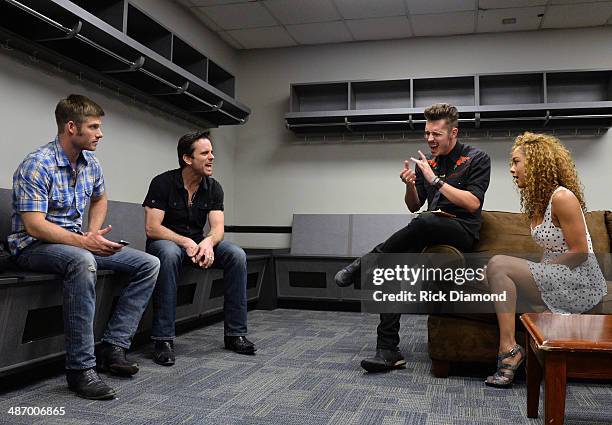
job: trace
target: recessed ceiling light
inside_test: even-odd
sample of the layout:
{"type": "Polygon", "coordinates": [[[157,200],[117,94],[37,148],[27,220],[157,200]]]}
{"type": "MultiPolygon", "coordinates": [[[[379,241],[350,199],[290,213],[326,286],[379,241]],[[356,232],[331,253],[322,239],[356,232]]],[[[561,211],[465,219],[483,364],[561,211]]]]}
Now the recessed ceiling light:
{"type": "Polygon", "coordinates": [[[506,25],[511,24],[516,24],[517,21],[516,18],[506,18],[502,19],[502,24],[506,25]]]}

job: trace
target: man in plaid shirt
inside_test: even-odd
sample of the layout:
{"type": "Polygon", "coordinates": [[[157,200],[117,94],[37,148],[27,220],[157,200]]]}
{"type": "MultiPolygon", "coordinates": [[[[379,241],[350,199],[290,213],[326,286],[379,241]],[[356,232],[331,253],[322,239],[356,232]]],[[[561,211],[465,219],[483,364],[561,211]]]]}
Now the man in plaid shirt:
{"type": "Polygon", "coordinates": [[[30,270],[63,275],[64,321],[67,379],[69,388],[82,397],[90,399],[112,399],[116,392],[101,380],[95,369],[93,323],[95,311],[95,299],[96,273],[98,269],[108,269],[127,275],[130,281],[120,296],[113,314],[107,325],[98,361],[99,369],[121,375],[132,375],[138,372],[138,365],[126,359],[125,350],[130,347],[132,338],[153,290],[159,270],[159,261],[156,257],[109,240],[105,236],[112,227],[102,228],[107,212],[107,198],[101,166],[93,153],[102,137],[101,125],[104,112],[100,106],[85,96],[71,95],[57,103],[55,114],[59,132],[55,139],[27,156],[15,172],[13,179],[13,203],[12,232],[8,239],[10,248],[19,266],[30,270]],[[87,232],[82,232],[82,219],[88,200],[91,200],[87,232]]]}

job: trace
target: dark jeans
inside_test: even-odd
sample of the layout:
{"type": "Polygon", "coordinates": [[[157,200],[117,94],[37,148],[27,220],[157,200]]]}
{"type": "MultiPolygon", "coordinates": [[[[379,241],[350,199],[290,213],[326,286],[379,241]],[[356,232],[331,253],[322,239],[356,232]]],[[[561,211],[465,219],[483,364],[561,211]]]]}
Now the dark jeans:
{"type": "MultiPolygon", "coordinates": [[[[380,253],[420,253],[426,246],[442,244],[450,245],[463,252],[470,251],[475,241],[473,236],[468,232],[455,219],[436,216],[430,213],[422,213],[411,221],[408,225],[392,235],[384,242],[375,247],[371,252],[380,253]]],[[[400,341],[399,334],[401,313],[381,313],[380,322],[377,329],[377,348],[384,349],[397,350],[400,341]]]]}
{"type": "Polygon", "coordinates": [[[66,359],[65,363],[66,369],[88,369],[96,366],[93,329],[96,297],[96,272],[98,268],[110,270],[127,275],[130,282],[122,291],[102,338],[106,342],[128,349],[138,324],[151,296],[159,270],[159,261],[155,257],[140,251],[127,247],[110,256],[97,256],[84,249],[68,245],[37,242],[23,250],[15,260],[20,267],[35,271],[59,274],[63,276],[63,315],[65,338],[66,359]]]}
{"type": "MultiPolygon", "coordinates": [[[[159,275],[153,296],[153,306],[154,312],[151,336],[152,340],[173,340],[175,336],[176,305],[177,285],[180,275],[181,267],[184,261],[189,261],[184,248],[169,240],[148,240],[146,248],[147,252],[159,258],[161,263],[159,275]]],[[[247,332],[247,297],[246,293],[247,273],[246,255],[240,247],[227,241],[221,241],[214,249],[214,261],[212,268],[223,268],[224,294],[224,328],[226,336],[245,336],[247,332]]]]}

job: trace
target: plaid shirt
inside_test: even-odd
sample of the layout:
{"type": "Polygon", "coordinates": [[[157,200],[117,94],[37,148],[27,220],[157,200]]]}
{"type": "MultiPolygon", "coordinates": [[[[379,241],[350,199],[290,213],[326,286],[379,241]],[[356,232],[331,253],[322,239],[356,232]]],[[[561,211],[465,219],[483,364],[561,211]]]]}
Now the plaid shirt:
{"type": "Polygon", "coordinates": [[[13,209],[11,234],[8,238],[9,247],[12,254],[15,255],[37,240],[26,233],[20,212],[44,212],[47,220],[70,231],[81,232],[82,219],[89,197],[97,198],[104,193],[104,180],[100,163],[91,151],[83,151],[78,158],[76,172],[72,169],[71,165],[57,138],[27,156],[17,169],[13,177],[13,209]]]}

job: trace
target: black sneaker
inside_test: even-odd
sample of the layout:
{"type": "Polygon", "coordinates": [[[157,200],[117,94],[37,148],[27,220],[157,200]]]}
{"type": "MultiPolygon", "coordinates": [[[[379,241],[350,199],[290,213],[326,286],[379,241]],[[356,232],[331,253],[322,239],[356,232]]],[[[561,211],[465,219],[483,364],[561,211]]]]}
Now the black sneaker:
{"type": "Polygon", "coordinates": [[[337,273],[334,278],[335,283],[340,287],[346,287],[352,285],[355,281],[357,277],[361,270],[361,258],[357,258],[357,259],[347,266],[339,271],[337,273]]]}
{"type": "Polygon", "coordinates": [[[80,397],[93,400],[102,400],[113,399],[116,394],[115,390],[104,383],[96,372],[94,368],[79,370],[66,370],[66,377],[69,389],[73,391],[80,397]]]}
{"type": "Polygon", "coordinates": [[[257,350],[254,344],[250,341],[244,336],[225,336],[224,341],[225,349],[233,351],[239,354],[254,354],[257,350]]]}
{"type": "Polygon", "coordinates": [[[138,363],[130,361],[126,358],[126,350],[121,347],[104,342],[102,342],[98,357],[98,366],[99,370],[122,376],[130,376],[136,374],[139,370],[138,363]]]}
{"type": "Polygon", "coordinates": [[[172,340],[168,340],[166,341],[155,341],[154,349],[153,354],[153,358],[154,362],[160,365],[165,366],[171,366],[175,364],[175,360],[174,345],[172,340]]]}
{"type": "Polygon", "coordinates": [[[374,357],[362,360],[361,365],[366,371],[374,373],[377,372],[383,372],[398,368],[402,368],[406,365],[406,361],[399,350],[377,349],[374,357]]]}

